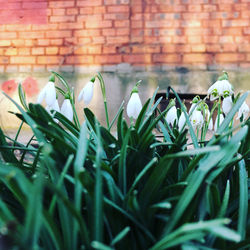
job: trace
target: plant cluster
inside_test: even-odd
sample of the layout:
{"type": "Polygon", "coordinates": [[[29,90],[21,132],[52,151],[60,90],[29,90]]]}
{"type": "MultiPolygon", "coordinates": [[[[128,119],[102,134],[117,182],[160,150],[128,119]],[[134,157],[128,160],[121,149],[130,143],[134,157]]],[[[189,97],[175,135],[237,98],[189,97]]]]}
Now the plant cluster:
{"type": "Polygon", "coordinates": [[[37,104],[26,102],[25,93],[20,84],[18,90],[22,107],[6,95],[17,107],[21,113],[14,113],[22,122],[14,139],[10,138],[0,129],[0,249],[97,249],[101,250],[122,249],[147,249],[156,250],[173,248],[179,249],[247,249],[250,245],[249,189],[250,185],[248,175],[250,163],[250,121],[247,117],[249,109],[245,102],[248,93],[235,95],[226,73],[208,89],[208,94],[215,104],[210,111],[205,101],[197,97],[192,102],[189,112],[174,90],[170,89],[177,98],[169,102],[167,109],[155,116],[161,98],[155,102],[156,90],[153,96],[142,106],[138,92],[139,82],[133,88],[127,107],[127,113],[130,118],[128,123],[125,118],[123,102],[112,120],[109,119],[104,80],[100,73],[91,79],[80,93],[78,100],[89,104],[92,98],[94,85],[98,79],[102,91],[107,125],[102,125],[91,110],[87,108],[83,109],[84,122],[81,126],[76,112],[74,92],[63,77],[54,71],[48,83],[39,94],[37,104]],[[21,143],[18,139],[23,123],[27,123],[32,130],[33,135],[27,144],[21,143]],[[57,100],[57,94],[63,95],[65,99],[60,109],[57,100]],[[209,129],[215,129],[213,136],[208,140],[206,134],[209,129]],[[237,112],[240,122],[234,126],[234,118],[237,112]],[[162,132],[163,139],[156,136],[156,128],[162,132]],[[57,78],[63,87],[54,86],[57,78]],[[215,110],[217,119],[214,124],[212,116],[215,110]],[[44,99],[48,107],[40,105],[44,99]],[[180,110],[175,105],[176,101],[180,104],[180,110]],[[115,134],[110,131],[115,126],[115,134]]]}

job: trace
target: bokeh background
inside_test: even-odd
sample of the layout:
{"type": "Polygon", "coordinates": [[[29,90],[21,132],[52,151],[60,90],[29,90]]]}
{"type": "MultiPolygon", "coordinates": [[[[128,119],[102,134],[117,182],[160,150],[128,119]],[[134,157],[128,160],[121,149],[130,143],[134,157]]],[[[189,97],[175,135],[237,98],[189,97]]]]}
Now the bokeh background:
{"type": "MultiPolygon", "coordinates": [[[[122,100],[128,101],[129,95],[133,86],[139,79],[143,80],[140,89],[140,95],[143,102],[152,95],[158,85],[163,93],[169,84],[182,93],[206,93],[207,88],[216,80],[223,70],[229,71],[230,82],[234,85],[236,92],[249,90],[250,83],[250,0],[66,0],[62,1],[50,0],[0,0],[0,88],[13,98],[18,101],[17,86],[21,82],[27,94],[28,101],[35,102],[39,91],[47,82],[51,70],[61,73],[75,89],[77,95],[88,80],[97,72],[102,72],[106,82],[108,103],[111,119],[117,110],[122,100]]],[[[7,111],[16,111],[15,107],[0,93],[0,124],[2,128],[10,131],[18,126],[20,122],[7,111]]],[[[100,88],[97,82],[95,86],[94,99],[90,106],[100,120],[105,120],[100,88]]],[[[81,118],[83,104],[79,103],[77,108],[81,118]]]]}

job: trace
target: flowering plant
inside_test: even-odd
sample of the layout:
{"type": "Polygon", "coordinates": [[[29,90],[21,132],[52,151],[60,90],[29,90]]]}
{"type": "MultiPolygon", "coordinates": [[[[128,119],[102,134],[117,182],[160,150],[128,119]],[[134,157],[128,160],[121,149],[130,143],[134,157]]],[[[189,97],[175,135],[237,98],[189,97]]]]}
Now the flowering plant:
{"type": "MultiPolygon", "coordinates": [[[[5,249],[97,249],[101,250],[124,249],[147,249],[156,250],[174,248],[191,249],[241,249],[249,246],[250,234],[248,176],[250,161],[250,139],[249,121],[246,116],[247,109],[244,103],[248,93],[236,97],[232,94],[232,106],[221,123],[221,102],[219,96],[210,113],[204,100],[195,99],[189,113],[176,92],[171,88],[177,98],[156,118],[155,113],[161,100],[154,102],[157,91],[142,107],[139,98],[138,83],[132,91],[126,113],[134,119],[128,124],[123,114],[123,102],[112,121],[109,120],[105,86],[101,73],[97,75],[102,90],[106,120],[106,126],[100,123],[90,109],[84,108],[84,121],[81,126],[75,108],[74,92],[62,76],[55,72],[40,96],[46,99],[49,110],[38,104],[26,103],[25,94],[19,84],[19,94],[22,107],[6,95],[17,107],[21,113],[14,114],[23,120],[14,139],[7,137],[0,128],[0,185],[1,190],[0,211],[0,244],[5,249]],[[26,145],[18,140],[23,123],[27,123],[32,130],[32,136],[26,145]],[[208,140],[205,136],[215,109],[218,113],[217,129],[215,134],[208,140]],[[57,94],[62,94],[65,100],[61,109],[54,106],[57,94]],[[237,126],[233,126],[232,120],[239,110],[240,122],[237,126]],[[157,137],[155,130],[159,126],[163,134],[161,138],[157,137]],[[63,84],[63,89],[55,85],[54,76],[63,84]],[[109,131],[116,124],[115,134],[109,131]],[[202,131],[201,139],[197,135],[197,130],[202,131]],[[180,110],[174,106],[177,101],[180,105],[180,110]],[[47,94],[48,88],[53,92],[47,94]],[[187,142],[190,136],[192,143],[187,142]]],[[[88,103],[92,96],[93,80],[80,93],[79,99],[88,103]]]]}

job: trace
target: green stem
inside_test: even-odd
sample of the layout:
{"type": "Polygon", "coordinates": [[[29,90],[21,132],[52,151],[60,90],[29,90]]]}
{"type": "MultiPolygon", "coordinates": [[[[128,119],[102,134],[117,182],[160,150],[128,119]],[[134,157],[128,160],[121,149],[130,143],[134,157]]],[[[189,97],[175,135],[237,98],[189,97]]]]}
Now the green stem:
{"type": "Polygon", "coordinates": [[[77,113],[75,107],[74,102],[72,98],[70,98],[71,103],[73,111],[73,116],[74,122],[78,129],[80,130],[80,126],[81,128],[77,113]]]}
{"type": "Polygon", "coordinates": [[[217,119],[217,130],[219,128],[220,120],[221,105],[221,96],[219,96],[218,107],[218,112],[217,116],[218,114],[217,119]]]}
{"type": "MultiPolygon", "coordinates": [[[[14,140],[13,147],[17,146],[16,145],[16,142],[20,133],[24,123],[24,121],[22,121],[19,127],[14,140]]],[[[14,153],[14,148],[13,151],[14,153]]]]}
{"type": "Polygon", "coordinates": [[[104,80],[101,74],[102,73],[98,73],[96,76],[98,79],[100,83],[102,93],[103,97],[104,105],[106,120],[107,125],[107,129],[110,130],[110,126],[108,112],[107,103],[106,96],[106,92],[104,80]]]}

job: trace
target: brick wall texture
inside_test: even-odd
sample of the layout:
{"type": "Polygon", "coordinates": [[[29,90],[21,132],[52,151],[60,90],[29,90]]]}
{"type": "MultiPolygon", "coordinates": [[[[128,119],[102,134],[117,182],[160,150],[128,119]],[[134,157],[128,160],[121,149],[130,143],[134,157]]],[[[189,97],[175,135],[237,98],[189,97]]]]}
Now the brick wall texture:
{"type": "Polygon", "coordinates": [[[244,68],[250,67],[250,0],[60,0],[0,0],[0,72],[42,72],[54,67],[61,67],[72,72],[77,67],[101,65],[114,65],[126,63],[136,67],[158,65],[207,67],[213,65],[233,65],[244,68]]]}

